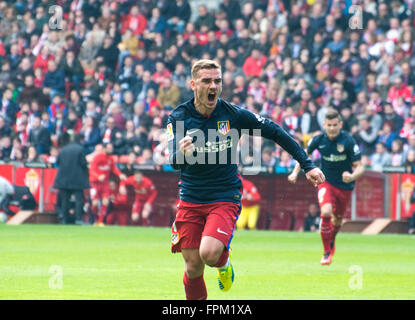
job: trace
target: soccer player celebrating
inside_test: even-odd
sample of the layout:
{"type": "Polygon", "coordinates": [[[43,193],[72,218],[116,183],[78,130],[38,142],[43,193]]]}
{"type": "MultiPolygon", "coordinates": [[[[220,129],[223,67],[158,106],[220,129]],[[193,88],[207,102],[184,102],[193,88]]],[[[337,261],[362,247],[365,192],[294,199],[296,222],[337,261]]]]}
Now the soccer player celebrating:
{"type": "Polygon", "coordinates": [[[111,193],[109,185],[110,177],[110,173],[117,175],[122,180],[126,179],[126,176],[116,167],[112,157],[113,147],[111,143],[104,144],[103,150],[97,153],[92,159],[89,170],[90,176],[90,186],[91,184],[90,194],[92,203],[91,208],[94,217],[98,217],[96,225],[100,226],[104,226],[104,220],[108,209],[110,193],[111,193]],[[99,205],[101,205],[100,209],[98,211],[99,205]]]}
{"type": "MultiPolygon", "coordinates": [[[[318,186],[318,199],[321,210],[320,232],[324,250],[323,256],[320,262],[323,266],[331,264],[335,249],[335,239],[337,234],[341,227],[342,219],[345,212],[350,201],[355,182],[364,172],[364,167],[360,161],[361,157],[360,149],[353,138],[350,134],[342,130],[342,122],[339,113],[333,109],[329,109],[326,114],[324,124],[325,132],[315,136],[310,141],[307,148],[307,153],[310,154],[317,148],[321,155],[321,167],[327,181],[318,186]]],[[[297,163],[292,173],[288,176],[288,180],[292,183],[296,182],[301,166],[297,163]]]]}
{"type": "Polygon", "coordinates": [[[125,180],[121,182],[120,191],[121,194],[127,194],[126,186],[130,186],[134,189],[135,197],[132,212],[131,219],[134,224],[139,224],[145,226],[149,225],[149,218],[152,208],[152,204],[157,195],[157,190],[154,185],[152,181],[148,178],[143,176],[142,172],[138,170],[134,170],[134,175],[129,177],[125,180]]]}
{"type": "Polygon", "coordinates": [[[231,104],[219,98],[222,88],[221,66],[215,61],[202,59],[192,65],[190,85],[194,93],[193,98],[175,108],[168,118],[167,133],[169,145],[170,162],[174,168],[181,171],[179,184],[180,192],[180,200],[175,221],[172,226],[172,252],[181,252],[185,262],[185,270],[183,280],[186,298],[194,300],[207,298],[207,291],[203,277],[205,265],[218,268],[218,281],[220,290],[228,292],[234,281],[234,271],[229,254],[230,243],[233,236],[236,221],[240,211],[242,181],[237,168],[237,146],[241,133],[258,134],[274,141],[291,154],[300,164],[308,179],[316,186],[324,182],[324,176],[320,169],[316,168],[301,147],[278,125],[267,119],[231,104]]]}

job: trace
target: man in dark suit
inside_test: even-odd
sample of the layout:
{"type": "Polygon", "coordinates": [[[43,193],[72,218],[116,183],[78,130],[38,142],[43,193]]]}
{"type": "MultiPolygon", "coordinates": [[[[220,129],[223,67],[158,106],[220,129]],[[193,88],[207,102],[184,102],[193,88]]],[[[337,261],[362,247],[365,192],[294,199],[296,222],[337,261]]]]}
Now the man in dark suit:
{"type": "Polygon", "coordinates": [[[61,202],[62,215],[63,215],[61,222],[65,224],[68,223],[69,217],[70,196],[74,195],[75,199],[75,224],[81,225],[85,223],[82,220],[84,200],[84,189],[89,189],[89,173],[87,163],[81,142],[83,138],[81,134],[75,135],[73,143],[66,144],[69,140],[69,136],[66,132],[62,138],[62,142],[65,146],[61,150],[57,158],[58,172],[54,184],[54,188],[59,189],[59,194],[61,202]]]}

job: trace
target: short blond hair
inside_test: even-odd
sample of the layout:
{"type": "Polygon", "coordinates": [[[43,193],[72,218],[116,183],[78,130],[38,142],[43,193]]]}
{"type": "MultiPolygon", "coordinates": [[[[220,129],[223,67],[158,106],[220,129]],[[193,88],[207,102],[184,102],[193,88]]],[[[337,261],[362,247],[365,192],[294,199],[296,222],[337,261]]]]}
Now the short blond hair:
{"type": "Polygon", "coordinates": [[[205,59],[201,59],[203,60],[199,60],[193,64],[191,71],[192,80],[193,78],[194,80],[197,76],[197,73],[202,69],[217,69],[221,70],[221,68],[220,64],[213,60],[205,59]]]}

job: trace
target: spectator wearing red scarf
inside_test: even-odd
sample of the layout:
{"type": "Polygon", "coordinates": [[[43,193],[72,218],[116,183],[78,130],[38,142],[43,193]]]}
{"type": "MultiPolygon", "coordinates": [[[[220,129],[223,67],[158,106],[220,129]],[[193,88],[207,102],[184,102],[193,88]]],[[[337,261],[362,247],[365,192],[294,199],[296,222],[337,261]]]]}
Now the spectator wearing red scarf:
{"type": "Polygon", "coordinates": [[[49,106],[48,111],[51,121],[55,122],[57,110],[62,110],[63,114],[66,116],[68,112],[68,111],[65,105],[62,101],[62,97],[60,95],[56,95],[53,97],[52,104],[49,106]]]}

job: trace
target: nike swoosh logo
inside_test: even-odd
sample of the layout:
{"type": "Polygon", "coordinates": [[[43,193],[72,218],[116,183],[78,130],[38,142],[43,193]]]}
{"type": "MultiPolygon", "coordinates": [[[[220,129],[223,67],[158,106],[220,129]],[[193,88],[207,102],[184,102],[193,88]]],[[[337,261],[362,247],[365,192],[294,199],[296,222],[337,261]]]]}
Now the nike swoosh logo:
{"type": "Polygon", "coordinates": [[[218,227],[217,232],[227,235],[229,234],[223,231],[219,228],[218,227]]]}
{"type": "Polygon", "coordinates": [[[197,132],[199,129],[190,129],[192,130],[188,130],[186,133],[186,135],[191,135],[197,132]]]}

